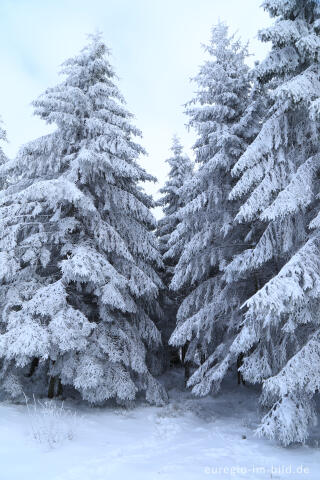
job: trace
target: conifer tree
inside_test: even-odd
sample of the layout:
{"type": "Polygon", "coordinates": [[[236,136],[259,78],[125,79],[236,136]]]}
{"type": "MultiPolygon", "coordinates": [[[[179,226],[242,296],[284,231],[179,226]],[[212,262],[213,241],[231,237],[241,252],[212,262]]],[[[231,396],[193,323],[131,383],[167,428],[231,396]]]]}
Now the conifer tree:
{"type": "Polygon", "coordinates": [[[233,286],[226,283],[223,277],[224,268],[233,256],[242,249],[245,242],[246,228],[233,229],[233,218],[237,210],[237,203],[228,201],[228,196],[235,182],[230,171],[246,147],[246,132],[240,122],[248,103],[250,87],[250,78],[249,69],[245,62],[247,55],[247,47],[228,35],[228,27],[220,23],[212,29],[211,43],[205,48],[211,57],[201,68],[196,80],[199,89],[196,98],[189,104],[187,112],[190,117],[190,125],[195,128],[198,138],[194,147],[196,159],[200,166],[193,178],[184,186],[184,194],[188,204],[178,212],[181,222],[171,237],[172,249],[183,246],[182,254],[175,270],[171,285],[175,291],[185,290],[188,294],[181,304],[177,316],[177,326],[170,340],[171,344],[177,346],[187,346],[186,360],[200,366],[189,380],[189,386],[194,386],[193,390],[196,394],[203,395],[209,392],[213,384],[217,388],[229,364],[226,355],[229,343],[228,331],[236,329],[239,322],[239,303],[243,293],[244,285],[233,286]],[[224,359],[219,372],[212,372],[212,366],[220,359],[224,359]]]}
{"type": "Polygon", "coordinates": [[[271,105],[258,135],[236,164],[232,172],[241,177],[231,193],[230,199],[243,198],[243,203],[236,217],[237,222],[262,222],[264,227],[256,245],[234,259],[228,267],[229,272],[237,271],[240,276],[259,276],[257,292],[246,301],[245,318],[240,332],[230,347],[230,355],[236,356],[241,352],[247,352],[240,371],[249,382],[263,384],[262,404],[267,410],[259,430],[261,434],[278,439],[284,444],[305,440],[315,416],[314,397],[319,388],[320,368],[320,333],[319,324],[320,292],[319,184],[320,148],[319,138],[320,104],[319,62],[320,42],[320,4],[311,0],[265,0],[263,6],[275,20],[274,24],[260,33],[261,40],[272,42],[271,52],[258,68],[258,81],[269,92],[271,105]]]}
{"type": "MultiPolygon", "coordinates": [[[[162,196],[158,203],[163,208],[164,216],[158,223],[157,234],[159,239],[160,249],[163,256],[165,269],[164,270],[163,279],[166,289],[163,293],[163,299],[162,304],[164,312],[165,323],[161,330],[165,345],[167,345],[169,338],[175,327],[175,321],[178,304],[181,299],[176,293],[168,290],[173,276],[174,268],[177,265],[182,248],[172,249],[170,242],[170,237],[180,223],[178,216],[178,212],[185,204],[185,199],[182,190],[183,185],[191,178],[193,170],[193,164],[187,156],[183,154],[183,148],[178,137],[174,135],[171,150],[173,154],[167,161],[171,168],[168,175],[168,179],[165,184],[160,190],[162,196]]],[[[177,351],[167,353],[174,360],[177,351]]],[[[170,362],[170,357],[166,362],[170,362]]]]}
{"type": "MultiPolygon", "coordinates": [[[[5,187],[6,183],[5,167],[4,166],[8,160],[3,150],[1,144],[0,147],[0,191],[5,187]]],[[[0,117],[0,141],[2,142],[7,140],[6,133],[6,132],[2,126],[2,122],[0,117]]]]}
{"type": "MultiPolygon", "coordinates": [[[[8,173],[7,171],[9,163],[8,159],[3,150],[0,143],[0,199],[1,199],[8,184],[8,173]]],[[[14,262],[10,262],[9,256],[5,250],[0,248],[0,286],[3,281],[10,270],[11,266],[14,262]]],[[[0,117],[0,139],[1,143],[7,141],[7,137],[5,129],[2,126],[2,121],[0,117]]],[[[0,303],[1,301],[1,292],[0,294],[0,303]]],[[[0,366],[1,368],[1,361],[0,366]]]]}
{"type": "MultiPolygon", "coordinates": [[[[231,352],[230,347],[237,336],[242,327],[244,311],[240,308],[248,298],[256,292],[261,281],[260,277],[265,275],[265,271],[244,272],[242,267],[250,246],[255,246],[260,237],[264,227],[263,223],[259,218],[239,225],[233,222],[232,229],[237,241],[234,245],[233,255],[228,258],[232,260],[229,264],[227,260],[221,267],[221,275],[218,281],[223,289],[223,298],[226,305],[233,299],[229,312],[231,321],[226,323],[227,329],[224,336],[224,340],[195,372],[189,382],[190,386],[193,386],[193,392],[198,395],[207,395],[210,390],[217,391],[220,387],[221,382],[230,369],[237,368],[238,384],[245,383],[241,370],[244,354],[240,349],[235,352],[231,352]]],[[[264,90],[257,80],[257,69],[255,68],[249,73],[252,85],[247,108],[239,121],[234,127],[233,131],[242,138],[246,146],[250,145],[259,133],[269,102],[264,90]]],[[[230,207],[234,213],[240,206],[238,201],[229,199],[230,207]]],[[[226,237],[220,248],[230,249],[229,238],[226,237]]]]}
{"type": "Polygon", "coordinates": [[[166,272],[167,276],[166,285],[169,285],[173,274],[173,268],[178,261],[178,256],[171,257],[169,240],[172,233],[180,222],[177,216],[179,209],[183,207],[185,202],[182,194],[181,187],[191,178],[193,171],[192,163],[188,157],[183,154],[183,148],[178,137],[174,135],[171,150],[174,155],[165,161],[171,166],[168,176],[168,179],[165,184],[160,190],[162,196],[158,203],[163,208],[164,216],[158,223],[158,234],[161,251],[165,258],[167,267],[166,272]]]}
{"type": "Polygon", "coordinates": [[[62,385],[70,387],[91,403],[99,403],[111,398],[121,401],[133,400],[139,391],[143,391],[148,401],[161,405],[166,399],[166,394],[149,369],[150,357],[162,341],[155,323],[158,313],[157,296],[162,284],[157,272],[162,262],[153,231],[157,224],[150,210],[154,202],[141,188],[140,183],[155,180],[138,165],[138,157],[145,151],[134,139],[141,134],[133,125],[115,81],[115,74],[109,62],[107,48],[97,33],[79,55],[66,61],[63,66],[64,81],[55,87],[49,89],[34,102],[35,114],[50,124],[56,124],[56,131],[27,144],[22,148],[12,166],[11,175],[14,182],[0,199],[0,250],[6,252],[8,258],[0,267],[3,281],[0,288],[1,304],[0,356],[2,360],[1,387],[13,397],[18,397],[22,391],[44,393],[47,389],[49,396],[60,394],[62,385]]]}

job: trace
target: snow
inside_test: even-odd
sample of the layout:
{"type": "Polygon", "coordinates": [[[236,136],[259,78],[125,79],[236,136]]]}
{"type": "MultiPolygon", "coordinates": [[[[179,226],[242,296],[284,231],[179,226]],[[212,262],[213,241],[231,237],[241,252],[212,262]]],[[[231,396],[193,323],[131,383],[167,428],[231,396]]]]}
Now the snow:
{"type": "Polygon", "coordinates": [[[189,392],[183,391],[181,372],[175,371],[166,376],[165,382],[169,389],[170,403],[163,407],[152,407],[141,401],[136,408],[131,409],[120,407],[92,408],[68,401],[66,407],[77,411],[77,419],[72,438],[65,440],[54,448],[37,442],[32,435],[30,419],[25,405],[0,404],[0,444],[1,480],[156,480],[198,480],[202,478],[270,479],[295,478],[317,479],[320,454],[315,437],[311,438],[308,445],[282,448],[274,442],[253,436],[260,417],[256,407],[259,391],[244,386],[237,387],[235,376],[228,380],[221,393],[214,397],[196,398],[189,392]],[[305,468],[305,473],[298,472],[305,468]]]}
{"type": "MultiPolygon", "coordinates": [[[[0,478],[78,479],[103,478],[199,478],[205,474],[244,478],[316,475],[318,458],[317,408],[320,404],[320,206],[319,183],[320,155],[320,7],[310,0],[264,0],[263,7],[276,22],[258,35],[272,46],[265,60],[249,70],[247,45],[242,45],[222,22],[212,28],[211,42],[205,47],[209,56],[194,79],[198,89],[186,108],[190,126],[198,132],[193,151],[198,167],[194,171],[177,138],[173,142],[169,179],[160,191],[165,216],[157,223],[151,211],[156,204],[143,188],[145,181],[157,181],[138,164],[144,149],[135,139],[143,134],[131,123],[133,116],[126,108],[101,33],[94,34],[79,55],[63,63],[64,81],[46,90],[33,104],[36,114],[49,124],[56,124],[57,130],[22,147],[15,159],[7,159],[0,146],[0,394],[22,402],[25,395],[68,396],[67,411],[58,400],[32,406],[2,403],[3,458],[0,478]],[[155,377],[179,357],[185,369],[187,385],[200,400],[184,388],[181,372],[169,372],[159,384],[155,377]],[[247,384],[260,383],[259,389],[239,387],[224,378],[234,369],[247,384]],[[206,395],[223,384],[220,394],[215,398],[206,395]],[[291,449],[281,450],[272,440],[276,439],[291,449]],[[92,410],[84,401],[101,406],[92,410]],[[262,441],[254,433],[271,439],[262,441]],[[258,412],[259,401],[265,411],[258,412]]],[[[0,140],[5,140],[5,133],[0,125],[0,140]]]]}

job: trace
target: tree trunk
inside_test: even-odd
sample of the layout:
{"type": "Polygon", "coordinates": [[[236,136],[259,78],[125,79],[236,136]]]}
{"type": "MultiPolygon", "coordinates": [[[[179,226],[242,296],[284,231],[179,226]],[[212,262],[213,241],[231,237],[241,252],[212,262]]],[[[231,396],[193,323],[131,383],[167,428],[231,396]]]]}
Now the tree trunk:
{"type": "Polygon", "coordinates": [[[57,395],[58,397],[62,396],[63,392],[63,388],[60,378],[58,380],[57,395]]]}
{"type": "Polygon", "coordinates": [[[184,367],[184,376],[185,386],[187,386],[187,383],[190,376],[190,363],[187,361],[185,359],[187,352],[189,344],[189,342],[187,342],[181,349],[181,358],[182,364],[184,367]]]}
{"type": "Polygon", "coordinates": [[[28,374],[25,376],[30,377],[34,374],[34,373],[39,364],[39,358],[35,357],[36,358],[33,358],[30,368],[30,370],[28,374]]]}
{"type": "Polygon", "coordinates": [[[243,362],[244,354],[242,353],[238,356],[237,361],[237,369],[238,385],[242,384],[245,385],[245,382],[241,373],[240,370],[239,370],[243,362]]]}
{"type": "Polygon", "coordinates": [[[56,378],[52,376],[51,376],[49,381],[48,394],[48,398],[50,399],[54,398],[55,394],[55,382],[56,378]]]}

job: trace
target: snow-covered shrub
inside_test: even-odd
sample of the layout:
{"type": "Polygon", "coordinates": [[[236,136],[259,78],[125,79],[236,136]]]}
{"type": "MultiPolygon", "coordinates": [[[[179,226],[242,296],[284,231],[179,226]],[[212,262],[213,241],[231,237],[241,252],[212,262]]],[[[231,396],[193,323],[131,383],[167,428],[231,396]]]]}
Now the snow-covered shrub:
{"type": "Polygon", "coordinates": [[[52,449],[60,445],[65,441],[74,439],[78,422],[78,417],[76,412],[65,408],[63,402],[58,402],[51,400],[40,401],[34,397],[32,404],[29,404],[26,397],[26,402],[31,433],[34,440],[40,444],[50,449],[52,449]]]}

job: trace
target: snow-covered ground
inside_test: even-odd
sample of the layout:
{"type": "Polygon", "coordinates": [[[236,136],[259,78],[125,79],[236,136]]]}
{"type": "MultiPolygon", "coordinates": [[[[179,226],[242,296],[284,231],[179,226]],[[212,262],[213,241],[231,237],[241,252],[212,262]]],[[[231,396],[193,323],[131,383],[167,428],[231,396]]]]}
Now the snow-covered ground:
{"type": "MultiPolygon", "coordinates": [[[[258,393],[245,387],[228,387],[220,394],[213,398],[195,399],[181,388],[181,375],[174,371],[166,381],[170,388],[170,404],[161,408],[152,407],[140,403],[135,409],[113,408],[92,408],[67,404],[77,412],[77,420],[70,426],[72,435],[51,449],[46,442],[39,443],[32,434],[33,417],[29,415],[25,406],[0,403],[0,480],[189,480],[200,480],[205,478],[266,479],[284,478],[318,480],[320,475],[320,451],[314,436],[307,445],[282,449],[274,443],[254,436],[253,431],[259,419],[256,403],[258,393]]],[[[70,419],[62,417],[56,421],[61,423],[62,430],[70,419]]]]}

